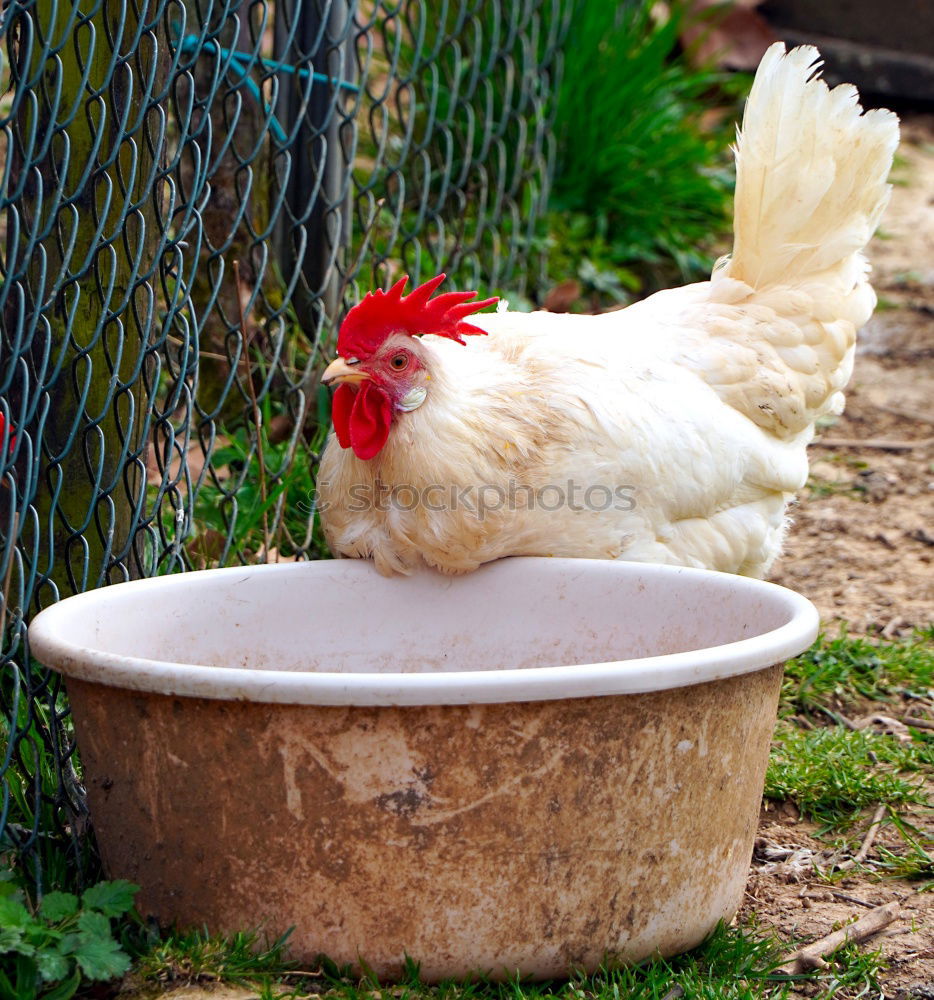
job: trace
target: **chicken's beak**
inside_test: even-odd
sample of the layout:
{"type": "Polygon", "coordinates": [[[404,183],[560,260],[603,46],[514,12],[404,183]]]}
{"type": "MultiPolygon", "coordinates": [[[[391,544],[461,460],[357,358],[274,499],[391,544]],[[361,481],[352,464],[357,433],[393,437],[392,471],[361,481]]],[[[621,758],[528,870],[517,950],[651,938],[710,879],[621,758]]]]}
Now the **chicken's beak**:
{"type": "Polygon", "coordinates": [[[329,364],[322,375],[321,381],[326,387],[336,382],[343,382],[358,383],[372,378],[368,373],[348,364],[344,358],[338,357],[329,364]]]}

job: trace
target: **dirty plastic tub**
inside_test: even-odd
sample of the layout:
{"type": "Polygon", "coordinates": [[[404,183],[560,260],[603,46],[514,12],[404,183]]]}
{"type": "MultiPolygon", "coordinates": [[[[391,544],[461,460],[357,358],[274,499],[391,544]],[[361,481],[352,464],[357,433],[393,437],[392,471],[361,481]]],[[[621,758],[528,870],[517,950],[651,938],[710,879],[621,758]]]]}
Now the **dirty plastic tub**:
{"type": "Polygon", "coordinates": [[[117,585],[66,600],[38,615],[30,629],[31,648],[41,662],[66,675],[94,825],[108,875],[139,883],[138,907],[161,922],[228,932],[259,927],[274,936],[292,928],[291,954],[307,962],[323,952],[339,964],[365,962],[381,977],[397,977],[406,955],[419,962],[426,980],[477,973],[541,978],[690,949],[739,908],[749,864],[784,659],[803,651],[816,637],[818,617],[808,600],[772,584],[703,571],[611,561],[520,558],[500,561],[460,579],[430,573],[385,580],[363,561],[329,561],[200,572],[117,585]]]}

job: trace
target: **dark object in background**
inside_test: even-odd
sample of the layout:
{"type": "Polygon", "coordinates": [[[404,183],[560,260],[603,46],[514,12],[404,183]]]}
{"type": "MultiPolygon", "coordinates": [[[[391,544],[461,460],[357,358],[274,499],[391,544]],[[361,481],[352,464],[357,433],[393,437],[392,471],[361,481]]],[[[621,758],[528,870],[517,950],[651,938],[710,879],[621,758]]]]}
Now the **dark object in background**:
{"type": "Polygon", "coordinates": [[[820,4],[809,0],[767,0],[758,9],[778,38],[792,44],[816,44],[825,60],[825,77],[831,85],[844,81],[856,84],[862,93],[866,91],[882,100],[895,98],[902,101],[934,103],[934,5],[928,0],[890,0],[884,4],[877,0],[824,0],[820,4]]]}

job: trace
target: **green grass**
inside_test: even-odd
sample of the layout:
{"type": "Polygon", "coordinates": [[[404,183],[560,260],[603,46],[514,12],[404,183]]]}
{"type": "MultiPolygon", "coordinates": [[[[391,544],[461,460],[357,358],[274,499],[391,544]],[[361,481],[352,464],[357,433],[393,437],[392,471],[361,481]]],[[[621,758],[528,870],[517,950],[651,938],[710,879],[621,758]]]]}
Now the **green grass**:
{"type": "Polygon", "coordinates": [[[733,175],[727,148],[734,136],[733,125],[748,78],[721,74],[708,67],[695,67],[679,50],[679,36],[688,16],[682,4],[671,4],[671,16],[656,19],[650,0],[621,4],[585,0],[575,9],[565,50],[563,83],[558,95],[554,130],[558,146],[551,204],[553,241],[548,270],[556,281],[578,276],[582,258],[590,259],[598,275],[620,267],[621,289],[626,289],[635,270],[650,289],[677,280],[695,279],[709,273],[714,242],[730,229],[733,175]],[[719,119],[709,117],[710,110],[727,104],[727,113],[719,119]]]}
{"type": "Polygon", "coordinates": [[[755,928],[730,928],[719,926],[703,946],[673,959],[654,959],[634,967],[605,969],[593,975],[535,984],[516,981],[489,983],[480,978],[466,983],[446,982],[431,986],[420,982],[418,964],[409,960],[401,983],[386,990],[374,975],[354,976],[323,959],[318,968],[299,972],[283,963],[276,947],[252,957],[243,944],[256,945],[256,936],[239,936],[235,940],[200,936],[175,937],[138,961],[136,974],[145,981],[166,983],[226,981],[265,985],[265,995],[314,996],[339,1000],[556,1000],[658,1000],[679,986],[685,992],[674,995],[719,1000],[750,1000],[787,997],[790,982],[776,971],[785,946],[755,928]]]}
{"type": "Polygon", "coordinates": [[[400,984],[382,985],[373,974],[352,975],[323,959],[315,969],[297,970],[282,961],[278,945],[252,953],[259,940],[256,935],[239,935],[234,938],[209,938],[204,935],[175,935],[138,960],[135,979],[167,986],[225,981],[254,986],[262,997],[313,997],[325,1000],[662,1000],[683,997],[689,1000],[782,1000],[806,982],[826,996],[844,998],[865,995],[866,990],[878,990],[879,954],[852,946],[842,949],[828,970],[792,977],[777,970],[791,947],[753,925],[730,927],[719,925],[705,943],[690,952],[669,959],[655,958],[631,967],[606,967],[592,975],[539,983],[512,981],[491,984],[481,977],[462,983],[449,981],[430,986],[421,982],[417,963],[409,960],[400,984]]]}
{"type": "Polygon", "coordinates": [[[934,831],[922,829],[897,815],[892,815],[890,820],[899,832],[903,843],[894,849],[880,845],[876,849],[879,859],[875,867],[888,877],[922,882],[918,887],[919,891],[934,891],[934,831]]]}
{"type": "Polygon", "coordinates": [[[134,964],[134,976],[145,983],[157,983],[171,988],[222,981],[238,984],[261,984],[281,979],[295,969],[295,963],[288,961],[282,956],[289,934],[270,943],[258,932],[243,932],[227,936],[214,936],[202,931],[179,932],[171,931],[163,938],[150,942],[149,947],[140,951],[134,964]]]}
{"type": "Polygon", "coordinates": [[[910,704],[934,701],[934,628],[929,627],[900,642],[884,642],[840,633],[836,638],[821,637],[812,648],[786,665],[780,705],[780,717],[766,778],[765,798],[793,801],[804,816],[823,825],[824,832],[844,833],[881,804],[887,807],[884,823],[897,831],[902,841],[898,846],[877,844],[873,850],[872,868],[881,875],[921,882],[920,889],[934,887],[934,840],[929,821],[934,804],[931,800],[931,779],[934,774],[934,731],[909,728],[904,739],[871,729],[853,730],[840,724],[802,730],[797,724],[808,725],[867,714],[881,702],[886,716],[903,716],[910,704]]]}
{"type": "Polygon", "coordinates": [[[924,774],[934,768],[934,736],[916,734],[908,742],[900,742],[888,735],[865,730],[851,731],[839,726],[803,731],[784,721],[779,727],[766,776],[765,797],[775,800],[793,800],[803,815],[832,829],[849,826],[865,808],[882,804],[895,807],[930,804],[924,785],[924,774]]]}
{"type": "Polygon", "coordinates": [[[865,701],[889,701],[904,696],[911,698],[930,697],[934,686],[934,625],[916,632],[911,638],[897,642],[886,642],[851,636],[844,631],[834,638],[822,636],[807,652],[786,664],[781,699],[780,715],[795,712],[809,713],[820,708],[839,708],[865,701]]]}

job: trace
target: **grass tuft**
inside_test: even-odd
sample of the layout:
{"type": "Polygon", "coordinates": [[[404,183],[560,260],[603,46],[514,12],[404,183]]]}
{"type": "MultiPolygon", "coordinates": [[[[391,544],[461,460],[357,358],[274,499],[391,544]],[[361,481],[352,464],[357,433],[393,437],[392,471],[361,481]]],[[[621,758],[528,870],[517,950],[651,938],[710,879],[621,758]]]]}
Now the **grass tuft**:
{"type": "Polygon", "coordinates": [[[921,880],[922,884],[916,888],[920,892],[934,891],[934,833],[930,830],[921,829],[898,815],[892,815],[891,821],[898,831],[903,843],[894,849],[879,845],[876,850],[880,858],[876,866],[886,877],[912,880],[921,880]]]}
{"type": "Polygon", "coordinates": [[[765,795],[769,799],[794,801],[802,814],[831,828],[845,828],[855,820],[863,809],[881,804],[892,806],[930,805],[924,788],[924,773],[934,765],[934,738],[920,734],[903,743],[886,735],[866,730],[852,731],[839,726],[802,731],[786,723],[780,723],[766,776],[765,795]]]}
{"type": "Polygon", "coordinates": [[[719,925],[703,945],[686,954],[667,959],[655,958],[631,967],[607,967],[590,976],[579,975],[567,980],[532,983],[515,980],[493,984],[480,978],[468,983],[444,982],[433,986],[420,983],[415,963],[409,963],[401,985],[381,988],[372,975],[355,978],[329,967],[327,983],[305,985],[306,990],[326,1000],[503,1000],[658,1000],[669,995],[708,1000],[775,1000],[788,995],[788,983],[774,972],[781,961],[782,945],[773,937],[766,937],[756,928],[719,925]]]}
{"type": "Polygon", "coordinates": [[[909,639],[890,643],[849,636],[844,630],[833,640],[822,635],[810,650],[786,664],[782,692],[781,715],[799,711],[807,712],[824,707],[843,707],[863,700],[886,701],[901,695],[929,698],[934,684],[934,626],[918,631],[909,639]]]}
{"type": "Polygon", "coordinates": [[[251,985],[287,975],[296,965],[284,958],[284,950],[290,931],[270,944],[257,932],[240,932],[230,936],[210,935],[205,931],[172,931],[137,957],[134,970],[143,981],[177,986],[224,982],[251,985]]]}
{"type": "Polygon", "coordinates": [[[886,966],[880,949],[867,948],[856,943],[849,943],[835,953],[830,969],[823,977],[822,988],[819,996],[826,999],[847,1000],[865,997],[882,998],[890,995],[883,988],[879,980],[879,976],[886,966]]]}
{"type": "MultiPolygon", "coordinates": [[[[551,203],[556,246],[548,269],[555,278],[574,276],[581,254],[595,263],[594,273],[605,283],[613,266],[623,268],[621,285],[609,287],[609,300],[622,298],[632,278],[631,266],[646,276],[660,264],[663,270],[649,288],[677,279],[690,280],[709,274],[713,241],[729,230],[733,175],[727,149],[733,138],[734,109],[749,79],[694,65],[680,49],[681,32],[691,15],[683,3],[670,4],[665,14],[650,0],[624,4],[587,0],[576,6],[564,55],[563,83],[558,94],[554,130],[557,141],[557,158],[551,203]],[[730,104],[729,113],[718,119],[710,107],[730,104]]],[[[592,283],[593,275],[577,274],[584,284],[592,283]]]]}

